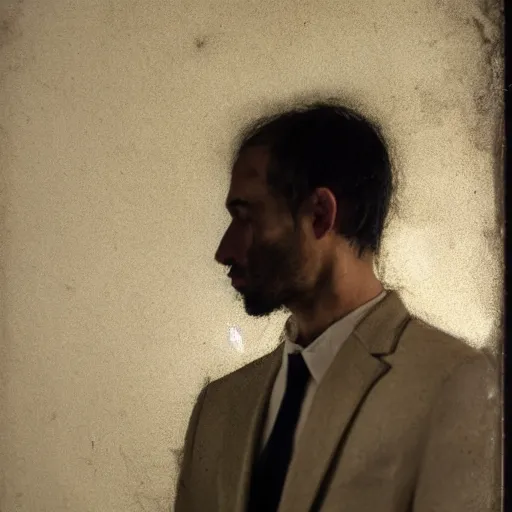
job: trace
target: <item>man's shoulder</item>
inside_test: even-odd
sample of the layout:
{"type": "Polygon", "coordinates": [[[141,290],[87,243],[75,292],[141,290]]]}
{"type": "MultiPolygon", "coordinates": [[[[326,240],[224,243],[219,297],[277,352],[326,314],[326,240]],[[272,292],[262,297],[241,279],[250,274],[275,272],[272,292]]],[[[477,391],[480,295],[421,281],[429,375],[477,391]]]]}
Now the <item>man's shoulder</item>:
{"type": "Polygon", "coordinates": [[[460,357],[469,357],[473,356],[481,350],[478,347],[467,342],[461,338],[429,323],[415,316],[411,316],[406,328],[402,334],[407,341],[413,340],[417,343],[422,343],[426,345],[431,349],[457,354],[460,357]]]}
{"type": "Polygon", "coordinates": [[[415,360],[417,364],[435,367],[438,371],[450,373],[457,367],[467,363],[495,366],[496,362],[495,356],[490,349],[484,343],[475,345],[428,323],[416,317],[411,318],[398,340],[395,357],[410,361],[415,360]]]}
{"type": "Polygon", "coordinates": [[[269,352],[249,362],[221,377],[210,382],[209,386],[212,388],[222,388],[226,386],[239,385],[243,386],[247,382],[251,381],[253,376],[260,374],[262,370],[270,364],[272,364],[272,360],[279,356],[282,343],[281,344],[269,352]]]}

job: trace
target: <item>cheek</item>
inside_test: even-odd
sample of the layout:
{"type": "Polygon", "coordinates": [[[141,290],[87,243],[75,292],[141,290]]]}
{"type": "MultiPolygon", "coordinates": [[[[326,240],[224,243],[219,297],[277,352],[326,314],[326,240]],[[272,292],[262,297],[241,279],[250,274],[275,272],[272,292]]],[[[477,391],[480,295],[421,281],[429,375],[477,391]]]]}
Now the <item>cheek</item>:
{"type": "Polygon", "coordinates": [[[252,227],[248,224],[239,224],[233,228],[232,234],[233,240],[238,246],[242,248],[246,251],[250,248],[253,243],[254,239],[254,231],[252,227]]]}
{"type": "Polygon", "coordinates": [[[255,239],[255,232],[253,227],[249,225],[250,226],[247,226],[244,232],[244,238],[245,246],[247,249],[251,248],[254,244],[256,240],[255,239]]]}

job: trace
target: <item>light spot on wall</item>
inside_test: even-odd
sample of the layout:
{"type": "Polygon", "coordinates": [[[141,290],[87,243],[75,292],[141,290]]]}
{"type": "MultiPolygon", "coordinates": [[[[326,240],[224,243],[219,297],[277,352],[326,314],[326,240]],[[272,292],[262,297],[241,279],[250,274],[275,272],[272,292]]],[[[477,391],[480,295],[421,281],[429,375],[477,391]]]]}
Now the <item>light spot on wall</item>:
{"type": "Polygon", "coordinates": [[[244,352],[244,349],[242,337],[240,330],[237,326],[230,326],[229,329],[229,342],[232,347],[239,352],[244,352]]]}

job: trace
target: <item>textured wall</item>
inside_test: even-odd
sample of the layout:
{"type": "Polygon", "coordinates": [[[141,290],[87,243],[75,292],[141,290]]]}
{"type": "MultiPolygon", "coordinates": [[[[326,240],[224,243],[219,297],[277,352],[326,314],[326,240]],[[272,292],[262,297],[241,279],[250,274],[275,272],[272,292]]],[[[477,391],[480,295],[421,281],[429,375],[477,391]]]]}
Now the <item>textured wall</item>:
{"type": "Polygon", "coordinates": [[[245,316],[213,254],[229,219],[222,207],[228,185],[231,142],[244,121],[289,102],[335,95],[380,122],[391,143],[400,189],[377,269],[384,282],[399,289],[412,312],[473,344],[495,346],[500,338],[502,265],[501,114],[501,3],[471,0],[289,0],[285,1],[53,0],[1,1],[0,8],[2,275],[2,324],[0,352],[1,400],[0,509],[4,512],[66,511],[153,512],[166,510],[174,497],[176,461],[192,405],[204,379],[221,376],[273,348],[284,316],[258,321],[245,316]]]}

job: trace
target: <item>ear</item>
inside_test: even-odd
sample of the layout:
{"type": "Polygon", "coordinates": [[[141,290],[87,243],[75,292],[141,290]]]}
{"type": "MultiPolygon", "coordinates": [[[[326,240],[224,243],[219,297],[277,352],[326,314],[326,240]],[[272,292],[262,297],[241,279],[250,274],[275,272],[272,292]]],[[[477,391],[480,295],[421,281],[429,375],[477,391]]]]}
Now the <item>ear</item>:
{"type": "Polygon", "coordinates": [[[315,190],[312,196],[312,227],[317,240],[325,236],[334,229],[337,213],[337,204],[335,196],[329,188],[322,187],[315,190]]]}

